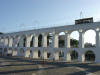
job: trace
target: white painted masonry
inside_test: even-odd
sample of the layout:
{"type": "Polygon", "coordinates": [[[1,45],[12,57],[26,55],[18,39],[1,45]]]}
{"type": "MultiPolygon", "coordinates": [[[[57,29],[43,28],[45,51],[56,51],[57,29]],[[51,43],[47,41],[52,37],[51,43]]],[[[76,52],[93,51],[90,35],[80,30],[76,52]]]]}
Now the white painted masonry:
{"type": "Polygon", "coordinates": [[[2,55],[4,55],[4,56],[8,54],[11,54],[13,56],[18,56],[29,57],[35,59],[33,58],[38,59],[45,59],[56,60],[60,60],[59,53],[62,50],[64,53],[64,61],[71,61],[71,57],[70,52],[74,50],[78,53],[78,61],[83,62],[85,61],[85,57],[84,56],[87,51],[92,51],[95,55],[95,62],[100,62],[100,22],[93,22],[95,23],[90,23],[74,25],[69,25],[57,27],[47,28],[38,29],[26,31],[16,32],[12,33],[8,33],[0,35],[0,49],[2,49],[2,55]],[[84,39],[84,35],[85,31],[90,30],[88,29],[93,29],[96,33],[96,47],[94,48],[84,48],[84,42],[83,44],[84,39]],[[71,48],[70,45],[70,33],[74,31],[78,31],[79,33],[79,48],[71,48]],[[59,43],[58,45],[59,39],[58,41],[59,33],[61,32],[65,32],[65,47],[63,48],[59,48],[59,43]],[[47,43],[47,37],[48,33],[52,33],[53,37],[52,35],[52,41],[51,46],[48,46],[47,43]],[[39,35],[42,35],[42,45],[39,47],[38,39],[39,35]],[[48,53],[50,53],[50,57],[49,55],[48,53]],[[26,39],[26,43],[25,41],[26,39]],[[33,37],[35,38],[32,38],[33,37]]]}

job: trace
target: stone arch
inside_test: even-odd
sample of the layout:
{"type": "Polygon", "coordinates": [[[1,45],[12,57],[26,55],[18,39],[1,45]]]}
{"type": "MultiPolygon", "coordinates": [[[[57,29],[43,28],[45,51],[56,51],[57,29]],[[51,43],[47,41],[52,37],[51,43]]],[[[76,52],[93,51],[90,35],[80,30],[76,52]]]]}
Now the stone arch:
{"type": "Polygon", "coordinates": [[[9,41],[9,47],[12,47],[13,45],[14,37],[12,36],[10,36],[9,41]]]}
{"type": "Polygon", "coordinates": [[[5,46],[8,46],[9,35],[8,37],[7,35],[4,39],[5,41],[4,40],[5,44],[4,42],[5,46]]]}
{"type": "Polygon", "coordinates": [[[78,61],[78,55],[79,55],[77,51],[75,50],[69,50],[71,51],[67,52],[67,61],[78,61]]]}
{"type": "Polygon", "coordinates": [[[90,50],[86,50],[88,51],[84,52],[84,54],[82,54],[82,59],[83,63],[85,61],[89,62],[88,61],[90,62],[93,61],[91,62],[95,61],[96,56],[94,52],[95,51],[90,50]]]}
{"type": "Polygon", "coordinates": [[[60,32],[59,35],[58,39],[59,43],[58,44],[60,48],[65,47],[65,33],[64,32],[60,32]]]}
{"type": "Polygon", "coordinates": [[[87,48],[95,47],[96,45],[96,31],[93,29],[88,29],[84,31],[84,47],[87,48]]]}
{"type": "Polygon", "coordinates": [[[78,48],[79,46],[79,33],[76,29],[75,31],[71,31],[70,34],[70,47],[73,48],[78,48]]]}
{"type": "Polygon", "coordinates": [[[25,52],[23,48],[21,48],[20,51],[20,56],[22,56],[23,57],[25,52]]]}
{"type": "Polygon", "coordinates": [[[41,33],[38,37],[38,47],[42,47],[42,38],[43,38],[41,33]]]}
{"type": "Polygon", "coordinates": [[[54,54],[54,60],[59,60],[59,51],[55,51],[54,54]]]}

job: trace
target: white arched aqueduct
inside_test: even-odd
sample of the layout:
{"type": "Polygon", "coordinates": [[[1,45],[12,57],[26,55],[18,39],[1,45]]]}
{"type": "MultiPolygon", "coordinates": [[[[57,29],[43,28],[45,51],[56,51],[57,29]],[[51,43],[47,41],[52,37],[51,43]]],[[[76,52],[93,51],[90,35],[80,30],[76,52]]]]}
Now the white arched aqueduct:
{"type": "MultiPolygon", "coordinates": [[[[57,27],[47,28],[38,29],[34,30],[25,31],[10,33],[8,33],[0,35],[0,55],[5,56],[19,56],[28,58],[39,59],[55,60],[72,61],[78,61],[82,62],[89,61],[100,62],[100,22],[93,22],[95,23],[90,23],[74,25],[69,25],[57,27]],[[94,30],[95,34],[96,34],[95,39],[95,45],[90,47],[85,47],[84,42],[84,36],[86,31],[88,31],[89,30],[94,30]],[[75,43],[74,46],[70,46],[73,45],[71,37],[71,33],[72,35],[74,31],[77,31],[78,35],[78,45],[77,47],[75,43]]],[[[90,36],[92,33],[89,34],[89,35],[90,36]]]]}

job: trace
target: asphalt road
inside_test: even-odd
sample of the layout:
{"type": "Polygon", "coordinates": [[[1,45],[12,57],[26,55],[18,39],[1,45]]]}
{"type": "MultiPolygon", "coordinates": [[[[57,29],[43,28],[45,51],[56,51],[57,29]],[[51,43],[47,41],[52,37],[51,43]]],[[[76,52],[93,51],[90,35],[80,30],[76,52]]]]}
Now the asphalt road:
{"type": "Polygon", "coordinates": [[[45,61],[45,63],[44,65],[42,60],[35,60],[27,58],[17,57],[0,57],[0,75],[100,75],[100,63],[87,63],[71,62],[57,62],[45,61]]]}

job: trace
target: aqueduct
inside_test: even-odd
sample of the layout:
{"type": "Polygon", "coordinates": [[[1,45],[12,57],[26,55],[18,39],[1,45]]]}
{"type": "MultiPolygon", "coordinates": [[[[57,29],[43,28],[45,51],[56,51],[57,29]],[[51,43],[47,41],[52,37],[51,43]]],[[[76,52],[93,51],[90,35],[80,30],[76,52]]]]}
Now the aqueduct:
{"type": "MultiPolygon", "coordinates": [[[[100,62],[100,22],[92,22],[94,23],[89,23],[74,25],[69,25],[57,27],[45,28],[32,30],[26,31],[17,32],[11,33],[7,33],[0,35],[0,53],[4,56],[10,55],[13,56],[20,56],[30,58],[37,59],[41,59],[56,60],[73,61],[73,60],[83,62],[87,61],[91,61],[100,62]],[[91,30],[90,29],[94,30],[96,34],[96,43],[95,47],[91,47],[87,48],[84,47],[84,34],[87,30],[91,30]],[[79,34],[79,42],[78,47],[71,47],[70,41],[71,37],[70,36],[73,31],[77,31],[79,34]],[[64,33],[64,35],[59,34],[61,33],[64,33]],[[61,37],[59,36],[63,36],[63,40],[61,37]],[[62,42],[64,44],[59,44],[62,42]]],[[[91,32],[90,36],[92,34],[91,32]]]]}

